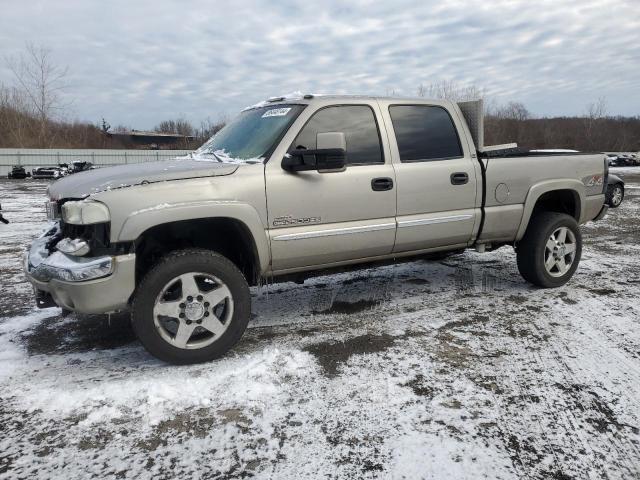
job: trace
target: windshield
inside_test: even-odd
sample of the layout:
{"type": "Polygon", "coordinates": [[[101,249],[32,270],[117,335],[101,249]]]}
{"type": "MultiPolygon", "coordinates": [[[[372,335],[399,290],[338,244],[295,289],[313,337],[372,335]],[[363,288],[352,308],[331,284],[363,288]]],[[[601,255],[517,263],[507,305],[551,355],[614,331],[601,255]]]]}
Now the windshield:
{"type": "Polygon", "coordinates": [[[193,158],[232,163],[254,163],[261,162],[269,155],[288,128],[297,117],[304,107],[303,105],[287,105],[280,104],[271,106],[252,109],[241,112],[238,116],[217,133],[193,154],[193,158]]]}

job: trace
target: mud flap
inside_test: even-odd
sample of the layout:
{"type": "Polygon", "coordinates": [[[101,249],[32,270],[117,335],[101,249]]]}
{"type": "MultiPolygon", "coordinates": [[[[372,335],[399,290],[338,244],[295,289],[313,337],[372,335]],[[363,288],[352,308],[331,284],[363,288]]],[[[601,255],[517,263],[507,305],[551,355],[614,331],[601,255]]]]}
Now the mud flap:
{"type": "Polygon", "coordinates": [[[597,216],[592,220],[594,221],[598,221],[602,219],[606,214],[609,208],[609,206],[607,205],[603,205],[602,209],[600,211],[597,216]]]}

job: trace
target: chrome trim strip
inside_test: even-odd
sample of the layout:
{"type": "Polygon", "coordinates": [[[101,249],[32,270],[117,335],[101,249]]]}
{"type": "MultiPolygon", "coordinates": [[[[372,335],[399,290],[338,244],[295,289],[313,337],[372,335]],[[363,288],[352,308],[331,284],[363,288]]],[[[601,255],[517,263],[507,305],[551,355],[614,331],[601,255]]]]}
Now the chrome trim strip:
{"type": "Polygon", "coordinates": [[[466,220],[471,218],[474,216],[471,214],[465,214],[461,215],[457,215],[442,217],[400,221],[398,223],[398,228],[419,226],[426,225],[444,223],[460,221],[466,220]]]}
{"type": "Polygon", "coordinates": [[[395,222],[394,223],[390,223],[371,225],[348,227],[324,230],[297,233],[280,235],[273,237],[274,241],[296,240],[332,236],[343,235],[355,233],[362,233],[385,230],[397,228],[395,222]]]}

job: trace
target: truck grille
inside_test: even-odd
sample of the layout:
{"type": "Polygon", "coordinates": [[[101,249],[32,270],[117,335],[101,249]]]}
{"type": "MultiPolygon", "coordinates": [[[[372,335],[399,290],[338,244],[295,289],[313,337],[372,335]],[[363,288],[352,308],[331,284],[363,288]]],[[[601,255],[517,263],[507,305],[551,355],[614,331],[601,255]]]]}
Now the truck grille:
{"type": "Polygon", "coordinates": [[[45,209],[46,215],[49,220],[54,220],[60,217],[60,211],[58,203],[55,201],[50,201],[45,203],[45,209]]]}

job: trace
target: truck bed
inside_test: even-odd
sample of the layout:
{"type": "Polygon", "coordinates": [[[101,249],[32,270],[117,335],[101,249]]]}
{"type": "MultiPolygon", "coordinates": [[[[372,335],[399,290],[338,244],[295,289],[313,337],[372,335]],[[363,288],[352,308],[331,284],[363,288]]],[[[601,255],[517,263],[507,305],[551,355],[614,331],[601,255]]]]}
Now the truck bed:
{"type": "Polygon", "coordinates": [[[478,240],[482,242],[512,242],[521,239],[532,212],[528,206],[536,203],[530,201],[533,196],[553,183],[556,198],[553,200],[563,202],[563,195],[568,196],[566,204],[583,205],[578,211],[569,212],[581,223],[594,219],[600,211],[604,202],[603,186],[607,182],[602,172],[608,170],[604,155],[600,153],[568,152],[537,152],[520,148],[485,152],[479,153],[479,161],[482,165],[484,189],[483,209],[484,217],[482,228],[478,240]]]}

